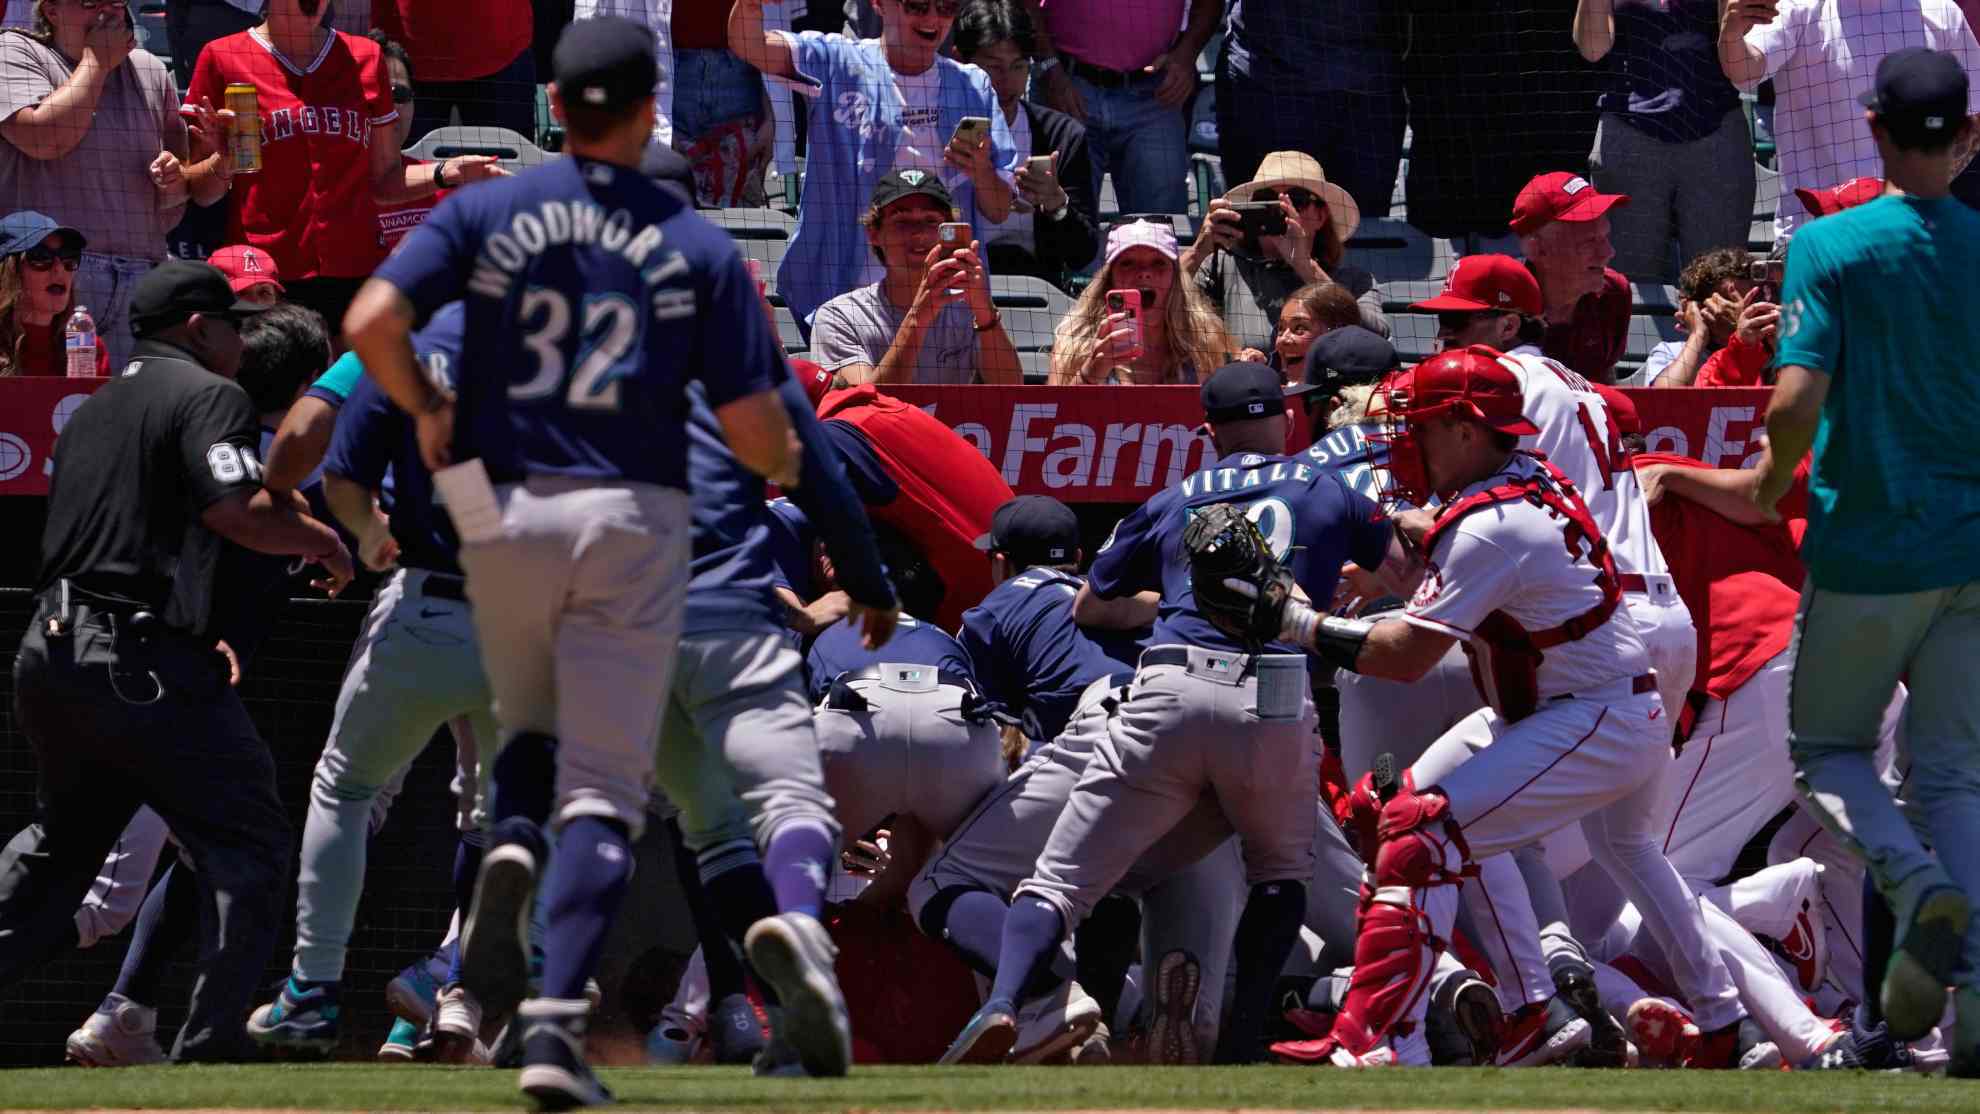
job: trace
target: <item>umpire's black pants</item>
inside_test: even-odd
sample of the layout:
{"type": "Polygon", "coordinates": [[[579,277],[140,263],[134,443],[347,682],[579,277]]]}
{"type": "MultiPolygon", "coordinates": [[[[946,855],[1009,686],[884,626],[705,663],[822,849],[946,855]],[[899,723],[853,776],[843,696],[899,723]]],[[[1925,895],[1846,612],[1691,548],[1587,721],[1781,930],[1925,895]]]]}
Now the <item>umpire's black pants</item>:
{"type": "Polygon", "coordinates": [[[161,632],[144,643],[129,633],[125,617],[75,605],[71,634],[51,637],[45,628],[50,607],[44,602],[22,640],[14,668],[17,716],[38,757],[38,819],[0,851],[0,987],[76,945],[74,914],[106,854],[140,805],[149,805],[164,819],[198,873],[202,901],[201,948],[188,1016],[172,1053],[179,1060],[233,1059],[248,1053],[243,1023],[281,925],[282,874],[291,856],[292,830],[275,791],[273,760],[228,681],[224,663],[208,644],[161,632]]]}

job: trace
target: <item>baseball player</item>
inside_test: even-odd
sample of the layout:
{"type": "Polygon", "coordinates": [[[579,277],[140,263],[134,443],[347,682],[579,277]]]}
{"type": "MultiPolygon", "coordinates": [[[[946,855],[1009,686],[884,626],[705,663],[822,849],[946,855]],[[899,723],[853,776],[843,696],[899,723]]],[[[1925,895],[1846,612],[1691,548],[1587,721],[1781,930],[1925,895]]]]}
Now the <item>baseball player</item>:
{"type": "Polygon", "coordinates": [[[1223,502],[1243,505],[1312,599],[1330,599],[1344,561],[1378,566],[1391,543],[1391,530],[1370,501],[1353,493],[1334,475],[1282,453],[1286,435],[1285,394],[1275,373],[1263,365],[1240,363],[1220,368],[1201,388],[1218,462],[1163,492],[1124,519],[1099,554],[1074,604],[1074,619],[1088,623],[1148,608],[1134,593],[1160,590],[1151,643],[1087,768],[1006,921],[993,988],[987,1002],[957,1038],[949,1059],[1004,1053],[1014,1041],[1016,1004],[1052,984],[1042,961],[1147,848],[1185,816],[1208,788],[1241,840],[1250,890],[1233,946],[1237,968],[1236,1002],[1219,1035],[1217,1059],[1225,1063],[1251,1058],[1275,981],[1297,935],[1312,867],[1318,753],[1305,659],[1297,653],[1261,653],[1210,624],[1192,593],[1183,537],[1201,508],[1223,502]]]}
{"type": "Polygon", "coordinates": [[[1980,345],[1980,320],[1968,285],[1950,279],[1980,266],[1980,217],[1948,193],[1957,158],[1970,152],[1969,77],[1954,55],[1914,47],[1885,56],[1862,103],[1893,194],[1811,222],[1798,231],[1786,265],[1777,383],[1767,414],[1768,440],[1754,503],[1770,513],[1812,447],[1811,512],[1800,555],[1808,569],[1795,629],[1787,728],[1798,791],[1830,829],[1861,853],[1897,924],[1879,997],[1891,1036],[1904,1041],[1925,1034],[1944,1014],[1948,986],[1957,985],[1949,1075],[1980,1076],[1980,924],[1970,914],[1980,887],[1980,765],[1975,755],[1976,710],[1970,672],[1978,598],[1973,583],[1980,540],[1971,508],[1980,501],[1969,462],[1978,431],[1964,355],[1980,345]],[[1875,775],[1878,722],[1900,675],[1907,679],[1906,734],[1920,811],[1934,851],[1928,851],[1875,775]],[[1923,319],[1933,327],[1891,326],[1923,319]]]}
{"type": "MultiPolygon", "coordinates": [[[[749,957],[773,1020],[774,1041],[755,1066],[759,1074],[843,1075],[851,1053],[843,1000],[831,972],[832,946],[818,926],[826,878],[840,837],[802,680],[802,661],[782,632],[761,481],[741,466],[722,439],[722,428],[698,384],[691,387],[689,471],[694,492],[694,550],[684,626],[671,693],[661,727],[659,782],[680,811],[680,841],[693,855],[693,875],[720,933],[702,942],[711,984],[730,981],[722,963],[731,944],[749,957]],[[787,955],[792,940],[823,959],[815,966],[793,965],[787,955]],[[784,1010],[814,1015],[781,1018],[784,1010]]],[[[822,526],[827,548],[837,555],[853,614],[846,625],[851,637],[878,645],[890,637],[897,607],[866,517],[799,385],[788,377],[778,388],[784,408],[804,445],[804,484],[791,493],[822,526]]]]}
{"type": "MultiPolygon", "coordinates": [[[[262,1044],[325,1052],[335,1047],[345,1009],[340,1001],[344,963],[363,883],[368,843],[379,793],[399,779],[440,727],[452,725],[463,774],[459,820],[464,838],[454,877],[457,905],[466,908],[478,863],[476,810],[482,746],[492,748],[496,735],[489,689],[474,636],[452,525],[434,504],[431,478],[420,460],[412,422],[371,380],[359,379],[342,409],[322,471],[331,511],[357,536],[359,555],[376,571],[397,565],[380,585],[344,672],[328,739],[314,771],[301,851],[295,952],[290,977],[275,1000],[254,1011],[248,1033],[262,1044]],[[375,494],[391,472],[393,497],[389,520],[379,511],[375,494]]],[[[444,385],[454,381],[462,348],[463,307],[457,302],[441,308],[411,341],[429,377],[444,385]]],[[[470,1049],[482,1023],[477,1003],[456,987],[441,991],[435,1027],[442,1057],[453,1059],[470,1049]]]]}
{"type": "MultiPolygon", "coordinates": [[[[492,828],[462,940],[463,981],[485,1006],[500,1009],[522,997],[528,912],[539,878],[550,880],[541,996],[522,1002],[523,1092],[555,1109],[610,1100],[581,1056],[588,1005],[581,991],[627,890],[631,841],[643,827],[661,708],[652,691],[670,686],[686,585],[691,509],[686,487],[686,383],[699,380],[739,463],[788,487],[798,486],[798,453],[776,387],[789,376],[734,242],[637,170],[655,116],[653,36],[632,21],[604,18],[571,23],[555,48],[551,104],[567,128],[571,157],[450,197],[365,284],[345,326],[370,375],[416,422],[421,448],[462,542],[460,554],[502,740],[493,771],[492,828]],[[421,376],[407,338],[414,317],[458,297],[467,303],[458,405],[421,376]],[[558,828],[554,864],[541,828],[558,828]]],[[[809,979],[829,980],[829,965],[792,932],[793,912],[770,930],[809,979]]]]}
{"type": "Polygon", "coordinates": [[[1433,949],[1447,945],[1457,909],[1453,885],[1473,872],[1476,860],[1519,847],[1580,818],[1597,859],[1637,903],[1707,1032],[1693,1061],[1732,1065],[1761,1036],[1745,1017],[1723,963],[1708,945],[1697,906],[1657,847],[1650,823],[1669,734],[1641,638],[1621,608],[1621,587],[1599,530],[1569,480],[1516,445],[1539,429],[1523,415],[1519,379],[1492,353],[1463,349],[1424,362],[1388,390],[1388,470],[1397,495],[1420,507],[1440,498],[1442,507],[1418,544],[1429,563],[1403,617],[1374,621],[1327,618],[1270,586],[1218,581],[1225,599],[1245,590],[1285,612],[1284,634],[1343,669],[1407,680],[1424,673],[1462,639],[1489,705],[1446,734],[1401,777],[1363,778],[1348,810],[1372,865],[1372,882],[1365,887],[1353,982],[1329,1037],[1274,1046],[1286,1059],[1343,1066],[1428,1062],[1421,1026],[1433,949]]]}

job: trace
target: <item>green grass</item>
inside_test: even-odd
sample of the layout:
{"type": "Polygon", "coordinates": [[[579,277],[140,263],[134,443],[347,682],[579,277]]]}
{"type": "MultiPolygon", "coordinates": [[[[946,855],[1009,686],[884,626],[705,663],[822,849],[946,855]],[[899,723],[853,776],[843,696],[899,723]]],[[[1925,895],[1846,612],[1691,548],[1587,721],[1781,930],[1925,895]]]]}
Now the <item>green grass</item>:
{"type": "MultiPolygon", "coordinates": [[[[1969,1114],[1980,1109],[1980,1082],[1902,1075],[1466,1069],[1343,1071],[1286,1067],[1220,1068],[977,1068],[869,1067],[841,1080],[756,1080],[740,1068],[609,1069],[602,1074],[626,1108],[823,1111],[924,1110],[1042,1110],[1082,1108],[1543,1110],[1578,1107],[1621,1110],[1824,1112],[1872,1110],[1969,1114]]],[[[265,1108],[327,1110],[514,1110],[522,1107],[513,1073],[485,1069],[342,1064],[89,1070],[71,1068],[0,1071],[0,1108],[265,1108]]]]}

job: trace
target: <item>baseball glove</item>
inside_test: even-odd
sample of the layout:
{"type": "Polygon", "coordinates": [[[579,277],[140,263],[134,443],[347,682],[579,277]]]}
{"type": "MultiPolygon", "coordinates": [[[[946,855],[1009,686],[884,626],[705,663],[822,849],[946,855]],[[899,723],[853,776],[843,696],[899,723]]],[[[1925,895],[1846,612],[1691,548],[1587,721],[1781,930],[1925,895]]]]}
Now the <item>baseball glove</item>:
{"type": "Polygon", "coordinates": [[[1183,538],[1197,610],[1216,627],[1253,648],[1280,638],[1283,611],[1295,588],[1293,576],[1277,560],[1257,526],[1235,504],[1221,503],[1199,509],[1186,527],[1183,538]]]}

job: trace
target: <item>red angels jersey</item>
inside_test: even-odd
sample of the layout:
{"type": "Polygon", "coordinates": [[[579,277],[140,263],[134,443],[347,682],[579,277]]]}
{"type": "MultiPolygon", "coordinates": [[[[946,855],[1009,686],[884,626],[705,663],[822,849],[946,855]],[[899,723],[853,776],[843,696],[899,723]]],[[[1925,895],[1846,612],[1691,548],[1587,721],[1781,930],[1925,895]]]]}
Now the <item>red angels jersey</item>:
{"type": "MultiPolygon", "coordinates": [[[[1536,664],[1515,654],[1506,634],[1549,632],[1599,609],[1606,600],[1600,567],[1590,556],[1588,539],[1572,545],[1565,518],[1554,510],[1521,498],[1476,509],[1456,519],[1433,539],[1424,579],[1403,613],[1403,620],[1465,641],[1482,697],[1501,712],[1533,705],[1537,701],[1634,677],[1650,670],[1646,649],[1625,608],[1615,607],[1601,623],[1581,636],[1545,648],[1536,664]]],[[[1502,471],[1466,487],[1440,515],[1440,521],[1468,495],[1546,474],[1543,465],[1526,453],[1515,453],[1502,471]]]]}
{"type": "MultiPolygon", "coordinates": [[[[393,205],[378,207],[378,229],[380,248],[388,256],[410,232],[424,222],[433,211],[454,190],[442,189],[431,196],[393,205]]],[[[401,155],[401,163],[403,167],[430,166],[435,164],[401,155]]]]}
{"type": "Polygon", "coordinates": [[[1606,538],[1619,573],[1664,574],[1669,571],[1651,528],[1649,509],[1621,441],[1621,433],[1607,400],[1581,375],[1527,345],[1502,356],[1500,361],[1520,379],[1524,398],[1521,414],[1541,429],[1539,434],[1522,438],[1520,448],[1542,453],[1575,485],[1606,538]]]}
{"type": "Polygon", "coordinates": [[[364,277],[385,257],[376,233],[378,217],[372,194],[370,163],[374,129],[397,119],[380,48],[368,39],[333,32],[315,58],[304,61],[283,58],[258,31],[252,30],[211,41],[198,57],[187,94],[189,104],[208,99],[216,109],[224,106],[225,87],[232,82],[255,85],[261,122],[263,167],[258,173],[233,178],[226,243],[248,243],[269,253],[286,280],[317,277],[364,277]]]}

